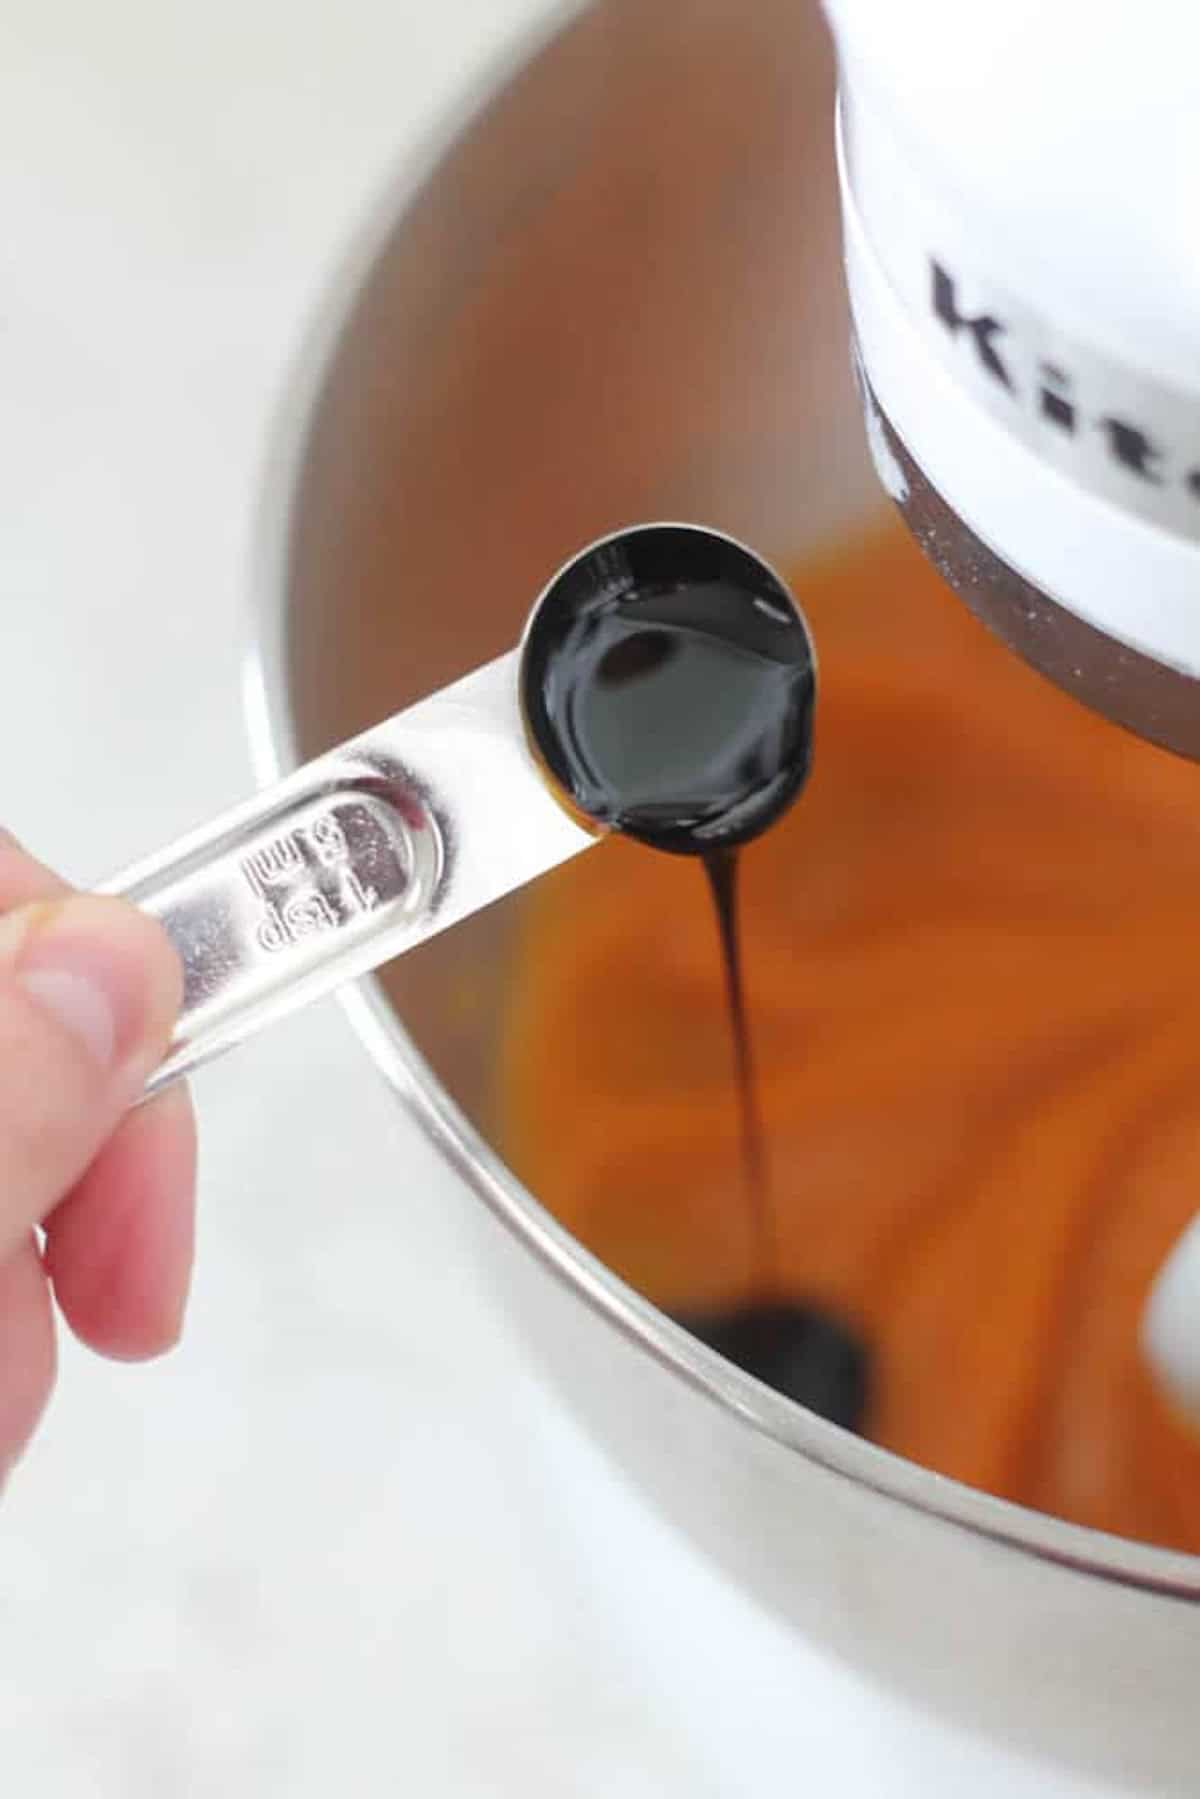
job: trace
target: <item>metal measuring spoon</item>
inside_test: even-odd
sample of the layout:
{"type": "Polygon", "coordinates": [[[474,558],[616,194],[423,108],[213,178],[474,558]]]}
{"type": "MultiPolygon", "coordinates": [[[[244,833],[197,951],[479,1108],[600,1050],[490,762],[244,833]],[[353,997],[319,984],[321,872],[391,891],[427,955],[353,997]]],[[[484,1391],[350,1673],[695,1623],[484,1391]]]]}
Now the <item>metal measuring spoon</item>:
{"type": "Polygon", "coordinates": [[[312,761],[276,785],[104,886],[161,920],[184,962],[184,1001],[169,1052],[147,1086],[149,1095],[288,1012],[418,944],[618,830],[665,849],[698,853],[743,842],[771,824],[802,786],[809,764],[816,661],[807,627],[779,577],[750,551],[722,534],[691,526],[651,524],[616,533],[584,549],[551,579],[530,614],[520,647],[312,761]],[[687,705],[688,674],[703,703],[687,705]]]}

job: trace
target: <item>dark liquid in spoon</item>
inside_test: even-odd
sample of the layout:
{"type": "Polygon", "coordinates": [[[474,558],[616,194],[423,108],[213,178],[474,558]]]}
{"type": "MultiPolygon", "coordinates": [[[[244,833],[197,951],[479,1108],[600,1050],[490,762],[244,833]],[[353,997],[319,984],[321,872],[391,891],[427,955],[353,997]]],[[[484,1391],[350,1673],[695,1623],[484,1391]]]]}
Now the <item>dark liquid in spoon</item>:
{"type": "Polygon", "coordinates": [[[530,734],[555,779],[587,818],[661,850],[702,859],[714,902],[725,978],[742,1133],[745,1191],[753,1223],[749,1298],[732,1310],[679,1320],[720,1352],[781,1391],[855,1429],[865,1401],[865,1360],[859,1344],[838,1320],[779,1293],[779,1265],[746,1012],[736,900],[739,849],[783,813],[802,788],[810,768],[815,669],[809,633],[783,586],[759,560],[729,540],[681,527],[651,527],[609,540],[571,563],[538,609],[525,642],[523,694],[530,734]]]}

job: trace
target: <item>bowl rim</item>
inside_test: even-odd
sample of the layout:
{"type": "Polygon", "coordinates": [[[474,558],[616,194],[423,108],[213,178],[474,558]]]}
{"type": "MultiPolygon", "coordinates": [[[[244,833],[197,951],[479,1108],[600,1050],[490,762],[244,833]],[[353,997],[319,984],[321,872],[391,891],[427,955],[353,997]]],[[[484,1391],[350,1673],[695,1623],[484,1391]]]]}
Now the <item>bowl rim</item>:
{"type": "MultiPolygon", "coordinates": [[[[1032,1510],[929,1470],[818,1418],[719,1357],[619,1278],[565,1230],[517,1178],[440,1083],[391,1009],[376,976],[366,976],[339,992],[339,1001],[370,1059],[428,1140],[516,1242],[603,1322],[747,1431],[874,1495],[1030,1559],[1118,1585],[1178,1600],[1200,1599],[1200,1556],[1137,1542],[1032,1510]]],[[[268,424],[259,488],[243,685],[244,710],[254,777],[265,788],[296,768],[300,759],[287,679],[291,523],[313,422],[336,366],[337,354],[368,277],[449,160],[483,123],[517,76],[543,55],[584,9],[578,0],[555,0],[550,10],[493,53],[447,113],[367,200],[285,366],[280,395],[268,424]]]]}

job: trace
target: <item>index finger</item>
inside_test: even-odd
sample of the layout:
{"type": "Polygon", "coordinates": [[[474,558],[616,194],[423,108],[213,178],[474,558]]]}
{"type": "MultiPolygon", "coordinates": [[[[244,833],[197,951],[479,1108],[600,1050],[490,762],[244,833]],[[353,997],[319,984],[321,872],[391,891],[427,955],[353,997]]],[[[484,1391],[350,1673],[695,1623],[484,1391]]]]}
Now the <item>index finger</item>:
{"type": "Polygon", "coordinates": [[[63,896],[68,890],[68,883],[28,853],[13,834],[0,825],[0,914],[39,900],[63,896]]]}

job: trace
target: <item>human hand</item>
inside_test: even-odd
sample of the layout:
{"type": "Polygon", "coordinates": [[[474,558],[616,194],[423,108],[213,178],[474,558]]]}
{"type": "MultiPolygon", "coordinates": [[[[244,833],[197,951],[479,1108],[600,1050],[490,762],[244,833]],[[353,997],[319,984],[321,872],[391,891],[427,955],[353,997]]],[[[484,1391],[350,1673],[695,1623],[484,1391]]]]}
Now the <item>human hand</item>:
{"type": "Polygon", "coordinates": [[[122,901],[75,895],[0,829],[0,1484],[32,1434],[52,1389],[55,1368],[54,1301],[77,1337],[110,1358],[143,1359],[168,1349],[179,1335],[191,1264],[195,1140],[187,1091],[174,1087],[133,1113],[129,1110],[164,1051],[181,1001],[179,960],[160,926],[122,901]]]}

